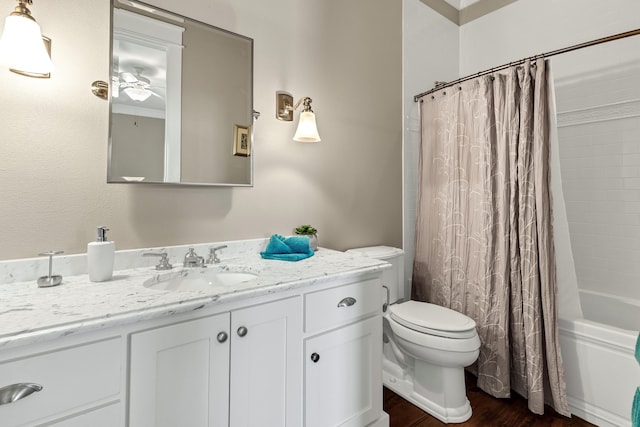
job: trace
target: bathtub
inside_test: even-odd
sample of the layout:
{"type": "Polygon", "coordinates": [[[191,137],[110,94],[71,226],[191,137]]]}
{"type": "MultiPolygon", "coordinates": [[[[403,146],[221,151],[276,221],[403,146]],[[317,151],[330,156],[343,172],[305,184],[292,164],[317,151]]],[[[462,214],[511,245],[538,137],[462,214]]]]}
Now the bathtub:
{"type": "Polygon", "coordinates": [[[640,384],[640,367],[634,357],[635,344],[640,328],[640,301],[627,300],[596,292],[580,290],[580,298],[584,319],[559,319],[559,326],[561,350],[564,364],[568,403],[573,414],[601,427],[620,426],[631,426],[630,420],[633,397],[636,389],[640,384]]]}

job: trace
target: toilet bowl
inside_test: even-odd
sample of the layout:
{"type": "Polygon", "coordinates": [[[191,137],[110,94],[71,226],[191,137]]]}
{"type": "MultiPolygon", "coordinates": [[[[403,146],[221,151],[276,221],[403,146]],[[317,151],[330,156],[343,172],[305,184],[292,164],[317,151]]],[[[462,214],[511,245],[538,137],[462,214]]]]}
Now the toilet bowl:
{"type": "Polygon", "coordinates": [[[446,423],[457,423],[467,421],[471,416],[472,410],[466,394],[464,367],[472,364],[478,358],[480,341],[475,328],[475,322],[466,316],[449,309],[431,304],[413,301],[391,305],[388,313],[383,316],[389,327],[384,329],[387,339],[386,346],[395,347],[393,357],[385,357],[384,362],[383,382],[391,389],[427,412],[446,423]],[[414,324],[400,314],[408,305],[414,313],[423,313],[419,324],[414,324]],[[457,317],[458,322],[448,328],[439,316],[444,314],[448,320],[457,317]],[[430,319],[434,319],[438,324],[426,326],[430,319]],[[466,325],[468,329],[459,329],[460,325],[466,325]]]}
{"type": "Polygon", "coordinates": [[[383,381],[385,385],[399,395],[445,423],[458,423],[466,421],[471,417],[472,411],[466,393],[464,367],[471,365],[479,355],[480,341],[473,320],[467,316],[447,308],[424,302],[402,300],[404,283],[402,258],[404,254],[400,249],[379,246],[348,250],[359,255],[389,261],[393,267],[383,274],[383,286],[387,287],[389,298],[388,310],[383,317],[383,381]]]}

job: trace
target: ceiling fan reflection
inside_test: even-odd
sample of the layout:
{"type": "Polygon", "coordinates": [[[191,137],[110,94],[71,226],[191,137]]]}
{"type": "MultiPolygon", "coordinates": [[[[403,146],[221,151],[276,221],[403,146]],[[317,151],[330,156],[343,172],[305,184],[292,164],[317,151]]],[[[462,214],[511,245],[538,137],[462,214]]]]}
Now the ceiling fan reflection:
{"type": "Polygon", "coordinates": [[[163,99],[163,97],[150,89],[151,85],[151,80],[141,74],[142,69],[135,67],[135,73],[127,72],[120,72],[117,76],[113,76],[113,81],[114,93],[114,97],[118,97],[121,89],[132,101],[142,102],[146,101],[149,97],[154,96],[163,99]]]}

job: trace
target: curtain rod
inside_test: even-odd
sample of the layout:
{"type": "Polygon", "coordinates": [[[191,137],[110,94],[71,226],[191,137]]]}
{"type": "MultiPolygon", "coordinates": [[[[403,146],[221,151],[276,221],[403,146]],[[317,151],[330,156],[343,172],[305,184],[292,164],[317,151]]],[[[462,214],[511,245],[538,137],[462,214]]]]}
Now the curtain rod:
{"type": "Polygon", "coordinates": [[[520,65],[524,63],[528,60],[532,61],[541,58],[545,58],[596,45],[636,35],[640,35],[640,28],[633,30],[609,36],[578,44],[525,58],[483,71],[437,86],[430,90],[414,96],[414,102],[418,102],[423,97],[432,93],[465,81],[508,68],[515,65],[520,65]]]}

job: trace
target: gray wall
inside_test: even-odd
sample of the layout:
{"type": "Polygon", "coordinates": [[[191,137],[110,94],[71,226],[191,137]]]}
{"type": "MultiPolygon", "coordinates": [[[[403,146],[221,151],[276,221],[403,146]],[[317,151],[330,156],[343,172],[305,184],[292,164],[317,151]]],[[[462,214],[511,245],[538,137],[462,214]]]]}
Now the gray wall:
{"type": "Polygon", "coordinates": [[[121,180],[124,176],[135,177],[143,177],[147,181],[162,181],[164,174],[164,150],[165,120],[160,118],[154,118],[122,114],[112,114],[112,151],[111,158],[112,180],[121,180]]]}
{"type": "Polygon", "coordinates": [[[252,107],[246,88],[251,85],[250,47],[247,41],[227,34],[215,33],[198,25],[189,25],[183,35],[183,43],[186,47],[183,51],[183,72],[181,181],[186,182],[217,182],[250,183],[250,157],[233,156],[234,124],[247,127],[252,126],[250,111],[252,107]],[[198,54],[207,51],[206,55],[198,54]],[[228,102],[220,102],[221,98],[228,102]]]}
{"type": "MultiPolygon", "coordinates": [[[[46,35],[53,39],[53,58],[56,68],[51,79],[31,79],[0,69],[0,102],[4,107],[0,138],[0,259],[30,257],[43,250],[61,249],[69,253],[86,252],[86,243],[94,239],[94,226],[107,224],[118,249],[262,237],[275,233],[289,234],[295,226],[307,222],[319,228],[321,245],[339,249],[372,244],[402,245],[402,74],[402,31],[401,2],[389,0],[312,0],[308,1],[286,0],[182,1],[154,0],[155,5],[186,14],[199,13],[195,18],[255,39],[254,107],[263,114],[254,127],[255,184],[254,188],[182,188],[153,185],[106,184],[108,103],[91,95],[90,85],[95,79],[109,80],[109,1],[89,0],[80,3],[62,0],[36,3],[31,9],[46,35]],[[311,96],[323,142],[304,145],[291,140],[296,125],[275,120],[275,91],[286,90],[297,97],[311,96]]],[[[0,10],[11,11],[14,1],[0,0],[0,10]]]]}

